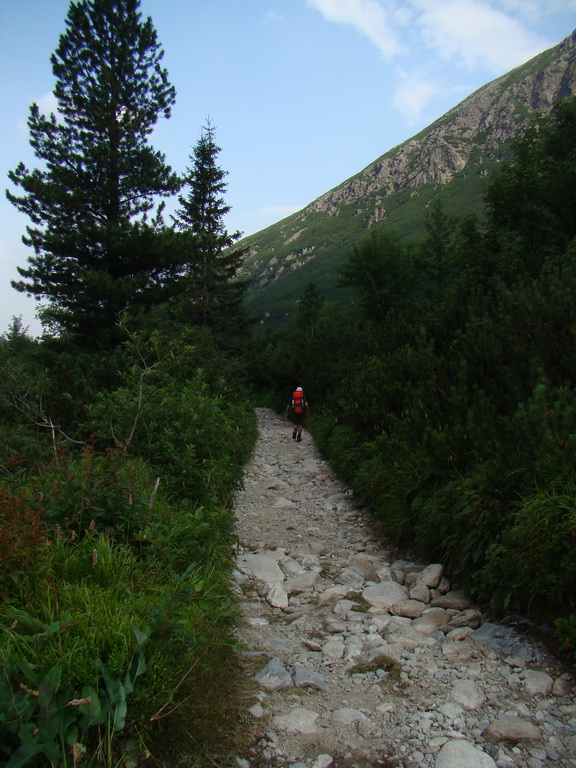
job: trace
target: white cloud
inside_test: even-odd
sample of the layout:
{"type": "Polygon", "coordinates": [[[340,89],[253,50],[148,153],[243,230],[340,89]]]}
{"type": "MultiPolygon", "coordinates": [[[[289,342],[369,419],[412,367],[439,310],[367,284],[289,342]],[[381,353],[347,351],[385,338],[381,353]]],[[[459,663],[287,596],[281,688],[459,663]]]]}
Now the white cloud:
{"type": "Polygon", "coordinates": [[[545,16],[549,16],[558,13],[568,13],[572,11],[576,11],[576,0],[498,0],[506,11],[518,14],[530,20],[535,21],[545,16]]]}
{"type": "Polygon", "coordinates": [[[402,53],[405,49],[397,34],[395,27],[399,20],[394,11],[394,4],[387,8],[378,0],[308,0],[308,4],[320,11],[327,20],[338,23],[352,26],[371,41],[387,59],[402,53]]]}
{"type": "Polygon", "coordinates": [[[399,55],[409,53],[411,57],[426,55],[427,48],[434,59],[459,66],[469,71],[484,68],[497,75],[516,67],[557,42],[545,39],[537,30],[537,24],[544,17],[576,8],[576,0],[400,0],[307,0],[308,5],[321,12],[326,20],[351,26],[371,41],[388,60],[399,55]]]}
{"type": "Polygon", "coordinates": [[[41,114],[48,115],[52,113],[56,114],[57,112],[58,103],[52,91],[40,97],[36,102],[39,108],[41,114]]]}
{"type": "Polygon", "coordinates": [[[479,67],[485,67],[496,75],[518,66],[554,43],[530,31],[522,22],[499,10],[485,0],[436,0],[432,3],[427,0],[411,0],[414,9],[418,11],[417,24],[420,29],[423,41],[442,60],[455,62],[471,71],[479,67]]]}
{"type": "Polygon", "coordinates": [[[411,126],[418,120],[425,109],[439,92],[439,86],[426,76],[421,73],[409,73],[400,71],[398,80],[392,100],[392,104],[411,126]]]}
{"type": "MultiPolygon", "coordinates": [[[[36,99],[35,102],[38,106],[40,113],[47,116],[53,113],[58,115],[57,109],[58,103],[53,93],[49,92],[36,99]]],[[[19,133],[22,135],[28,136],[29,132],[27,123],[29,114],[29,111],[26,116],[17,121],[16,125],[19,133]]]]}
{"type": "Polygon", "coordinates": [[[302,209],[305,206],[274,205],[276,206],[267,206],[251,212],[252,215],[285,217],[302,209]]]}

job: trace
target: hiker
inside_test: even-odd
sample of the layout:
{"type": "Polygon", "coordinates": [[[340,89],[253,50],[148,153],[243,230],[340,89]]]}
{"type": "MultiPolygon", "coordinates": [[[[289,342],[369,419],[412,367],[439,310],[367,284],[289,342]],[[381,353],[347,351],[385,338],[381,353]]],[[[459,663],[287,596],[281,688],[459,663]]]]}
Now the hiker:
{"type": "Polygon", "coordinates": [[[289,408],[292,412],[292,420],[295,426],[291,437],[300,443],[302,439],[302,432],[309,410],[308,402],[304,394],[302,387],[297,387],[289,399],[284,414],[284,419],[287,419],[289,408]]]}

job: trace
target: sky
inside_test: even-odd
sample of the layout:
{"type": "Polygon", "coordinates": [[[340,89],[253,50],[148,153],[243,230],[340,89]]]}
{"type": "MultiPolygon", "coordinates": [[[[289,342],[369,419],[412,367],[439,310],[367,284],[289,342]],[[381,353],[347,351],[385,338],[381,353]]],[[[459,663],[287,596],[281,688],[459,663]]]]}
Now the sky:
{"type": "MultiPolygon", "coordinates": [[[[227,173],[225,202],[233,208],[226,219],[227,231],[251,235],[292,214],[357,173],[391,149],[409,139],[482,86],[565,39],[576,29],[576,0],[141,0],[142,16],[151,17],[165,55],[163,61],[177,94],[171,118],[159,122],[150,142],[180,174],[190,165],[191,152],[208,120],[214,126],[219,166],[227,173]]],[[[38,102],[41,112],[49,113],[55,106],[50,58],[65,27],[70,0],[0,0],[0,171],[4,189],[15,191],[6,175],[22,161],[30,170],[41,165],[32,152],[26,123],[31,103],[38,102]]],[[[29,220],[0,195],[0,335],[6,332],[16,316],[32,336],[40,333],[36,300],[12,289],[10,281],[18,278],[17,267],[26,267],[31,251],[20,242],[29,220]]]]}

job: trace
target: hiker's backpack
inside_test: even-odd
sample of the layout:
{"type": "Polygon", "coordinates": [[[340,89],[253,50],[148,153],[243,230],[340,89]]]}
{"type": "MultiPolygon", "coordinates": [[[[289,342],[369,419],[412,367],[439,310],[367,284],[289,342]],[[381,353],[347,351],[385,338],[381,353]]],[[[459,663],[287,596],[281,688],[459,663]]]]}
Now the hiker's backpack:
{"type": "Polygon", "coordinates": [[[304,411],[304,393],[301,391],[294,391],[292,394],[291,406],[294,413],[297,414],[302,414],[304,411]]]}

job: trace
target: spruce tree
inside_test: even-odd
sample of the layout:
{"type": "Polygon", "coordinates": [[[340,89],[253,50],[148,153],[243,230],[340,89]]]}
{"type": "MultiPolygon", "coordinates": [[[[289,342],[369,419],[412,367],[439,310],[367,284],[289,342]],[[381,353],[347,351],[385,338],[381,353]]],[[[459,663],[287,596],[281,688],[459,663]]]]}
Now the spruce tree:
{"type": "Polygon", "coordinates": [[[227,325],[240,322],[242,326],[246,321],[241,305],[247,284],[235,279],[246,249],[232,249],[233,244],[240,238],[242,232],[229,233],[225,227],[224,220],[231,207],[225,203],[223,196],[227,188],[225,180],[227,173],[217,165],[217,158],[221,150],[215,143],[215,129],[209,121],[203,129],[190,157],[190,165],[184,177],[185,192],[178,197],[179,208],[172,217],[179,236],[179,250],[187,285],[184,314],[189,322],[211,327],[227,325]]]}
{"type": "Polygon", "coordinates": [[[24,193],[19,197],[7,191],[8,199],[32,220],[23,241],[34,249],[27,268],[18,270],[23,279],[12,284],[16,289],[45,300],[44,320],[88,346],[114,343],[114,327],[121,313],[133,307],[148,307],[160,301],[177,279],[169,248],[165,245],[159,213],[150,221],[147,215],[162,197],[177,192],[180,183],[161,154],[148,145],[148,139],[159,117],[169,118],[176,94],[161,63],[162,54],[151,19],[142,22],[138,0],[84,0],[71,3],[66,20],[67,28],[50,60],[56,81],[57,115],[44,116],[33,103],[28,122],[34,154],[43,161],[42,168],[30,171],[22,163],[8,177],[24,193]]]}

